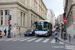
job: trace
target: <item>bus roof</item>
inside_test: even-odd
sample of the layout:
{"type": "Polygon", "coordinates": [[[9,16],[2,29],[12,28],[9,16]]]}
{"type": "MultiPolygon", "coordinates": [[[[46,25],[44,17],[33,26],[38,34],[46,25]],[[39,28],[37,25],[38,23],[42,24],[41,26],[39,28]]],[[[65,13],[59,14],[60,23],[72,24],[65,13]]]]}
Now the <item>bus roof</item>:
{"type": "Polygon", "coordinates": [[[37,22],[41,21],[51,23],[47,20],[38,20],[40,21],[35,21],[37,22]]]}

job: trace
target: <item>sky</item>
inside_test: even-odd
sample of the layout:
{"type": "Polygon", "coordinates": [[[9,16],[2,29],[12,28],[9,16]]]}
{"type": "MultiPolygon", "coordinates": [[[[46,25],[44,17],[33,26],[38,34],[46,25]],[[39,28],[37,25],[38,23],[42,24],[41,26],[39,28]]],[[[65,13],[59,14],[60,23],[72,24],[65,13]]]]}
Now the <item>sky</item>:
{"type": "Polygon", "coordinates": [[[63,14],[64,10],[63,12],[63,0],[43,0],[44,4],[46,5],[47,9],[50,9],[54,11],[55,15],[55,17],[56,17],[61,14],[63,14]]]}

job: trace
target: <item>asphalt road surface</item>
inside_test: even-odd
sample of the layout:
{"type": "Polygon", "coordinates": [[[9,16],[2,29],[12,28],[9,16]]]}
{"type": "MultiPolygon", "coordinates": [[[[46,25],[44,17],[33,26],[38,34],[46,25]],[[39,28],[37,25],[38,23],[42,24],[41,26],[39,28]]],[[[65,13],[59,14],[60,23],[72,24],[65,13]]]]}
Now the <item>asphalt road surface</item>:
{"type": "MultiPolygon", "coordinates": [[[[0,50],[68,50],[69,47],[70,46],[64,43],[59,41],[57,42],[55,42],[54,35],[47,37],[42,37],[30,36],[19,38],[11,38],[7,39],[9,38],[5,39],[0,39],[0,50]],[[67,46],[68,46],[68,47],[67,48],[67,46]]],[[[71,48],[70,50],[72,50],[71,48]]]]}

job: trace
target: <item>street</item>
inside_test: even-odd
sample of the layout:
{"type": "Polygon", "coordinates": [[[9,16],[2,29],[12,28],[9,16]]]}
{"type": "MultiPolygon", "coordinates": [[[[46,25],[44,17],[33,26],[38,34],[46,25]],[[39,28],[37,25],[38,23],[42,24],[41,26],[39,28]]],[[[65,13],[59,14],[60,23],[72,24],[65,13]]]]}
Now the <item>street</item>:
{"type": "Polygon", "coordinates": [[[54,35],[47,37],[40,37],[32,36],[28,36],[20,38],[11,38],[7,39],[9,38],[4,39],[0,39],[0,50],[66,50],[66,47],[65,49],[66,44],[62,42],[55,42],[54,35]]]}
{"type": "Polygon", "coordinates": [[[75,0],[0,0],[0,50],[75,50],[75,0]],[[31,36],[28,35],[33,35],[31,36]],[[52,36],[49,36],[50,35],[52,36]]]}

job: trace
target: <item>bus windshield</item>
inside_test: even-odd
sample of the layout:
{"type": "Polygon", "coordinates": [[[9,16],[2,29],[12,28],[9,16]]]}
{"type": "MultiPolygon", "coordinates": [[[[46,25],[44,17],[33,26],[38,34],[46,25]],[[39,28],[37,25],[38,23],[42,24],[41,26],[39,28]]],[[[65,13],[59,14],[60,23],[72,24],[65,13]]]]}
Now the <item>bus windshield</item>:
{"type": "Polygon", "coordinates": [[[36,24],[36,30],[47,30],[48,24],[47,26],[47,22],[39,22],[37,23],[36,24]]]}
{"type": "Polygon", "coordinates": [[[44,25],[43,30],[47,30],[48,26],[47,22],[44,22],[44,25]]]}
{"type": "Polygon", "coordinates": [[[42,30],[42,25],[38,25],[37,23],[36,28],[38,30],[42,30]]]}

